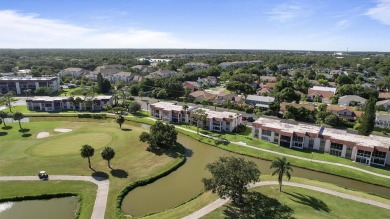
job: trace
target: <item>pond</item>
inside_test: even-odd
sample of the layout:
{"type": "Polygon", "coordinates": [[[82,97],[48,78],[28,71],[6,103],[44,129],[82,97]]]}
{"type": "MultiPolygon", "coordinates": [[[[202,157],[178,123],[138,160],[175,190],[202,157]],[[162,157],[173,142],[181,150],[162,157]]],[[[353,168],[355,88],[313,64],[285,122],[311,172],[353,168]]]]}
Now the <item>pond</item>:
{"type": "Polygon", "coordinates": [[[58,219],[71,219],[75,218],[75,213],[77,209],[78,204],[78,200],[76,196],[71,196],[73,197],[56,198],[45,200],[31,200],[10,202],[6,202],[0,203],[0,218],[3,219],[28,218],[51,219],[55,218],[58,219]]]}
{"type": "MultiPolygon", "coordinates": [[[[256,163],[261,171],[261,175],[268,175],[272,172],[269,167],[270,162],[259,159],[238,155],[197,141],[185,135],[179,134],[178,141],[187,148],[187,162],[177,170],[166,176],[146,186],[137,187],[126,196],[122,204],[122,211],[126,214],[134,216],[140,216],[151,213],[158,212],[175,207],[189,200],[199,194],[203,190],[203,186],[201,179],[209,174],[205,169],[206,164],[214,161],[221,156],[230,156],[243,157],[256,163]]],[[[323,173],[308,170],[295,167],[293,169],[293,176],[316,180],[335,184],[343,187],[381,195],[390,198],[390,189],[383,187],[365,183],[358,181],[323,173]]]]}

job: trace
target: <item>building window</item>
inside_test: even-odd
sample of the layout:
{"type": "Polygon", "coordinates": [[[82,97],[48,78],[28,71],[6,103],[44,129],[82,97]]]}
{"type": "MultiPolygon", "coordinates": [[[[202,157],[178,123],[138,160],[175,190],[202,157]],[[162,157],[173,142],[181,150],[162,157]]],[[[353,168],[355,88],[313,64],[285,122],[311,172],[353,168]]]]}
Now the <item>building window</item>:
{"type": "Polygon", "coordinates": [[[304,140],[304,138],[299,136],[294,135],[293,138],[293,145],[291,146],[298,148],[303,148],[304,140]]]}
{"type": "Polygon", "coordinates": [[[331,143],[330,148],[330,154],[337,156],[339,156],[340,157],[342,152],[343,146],[342,144],[335,143],[331,143]]]}
{"type": "Polygon", "coordinates": [[[271,131],[267,130],[262,130],[262,135],[265,136],[271,136],[271,131]]]}
{"type": "Polygon", "coordinates": [[[371,152],[362,150],[358,150],[357,155],[357,156],[369,158],[371,157],[371,152]]]}
{"type": "Polygon", "coordinates": [[[382,152],[377,150],[373,150],[375,151],[372,153],[371,163],[379,165],[385,165],[386,152],[382,152]]]}

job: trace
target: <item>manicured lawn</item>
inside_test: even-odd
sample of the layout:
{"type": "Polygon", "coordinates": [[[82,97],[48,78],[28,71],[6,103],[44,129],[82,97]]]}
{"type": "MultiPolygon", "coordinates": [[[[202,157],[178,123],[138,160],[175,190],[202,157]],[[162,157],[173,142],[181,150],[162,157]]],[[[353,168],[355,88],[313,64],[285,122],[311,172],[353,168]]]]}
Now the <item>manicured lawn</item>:
{"type": "Polygon", "coordinates": [[[97,186],[92,183],[80,181],[49,181],[51,180],[43,182],[39,181],[31,181],[23,182],[19,181],[7,182],[0,182],[0,198],[7,198],[27,196],[38,196],[44,194],[74,193],[78,195],[79,199],[80,219],[89,219],[91,216],[94,203],[96,195],[97,186]]]}
{"type": "MultiPolygon", "coordinates": [[[[173,209],[146,217],[144,218],[151,219],[158,219],[181,218],[190,214],[198,210],[217,199],[217,195],[210,192],[206,192],[192,200],[173,209]]],[[[297,178],[293,176],[290,181],[294,182],[301,183],[328,189],[344,193],[385,203],[390,204],[390,200],[380,197],[362,192],[358,191],[349,190],[332,184],[311,180],[301,178],[297,178]]],[[[225,216],[221,215],[223,207],[216,212],[212,212],[212,215],[207,215],[206,219],[207,218],[222,218],[225,216]]],[[[272,180],[277,180],[277,177],[272,177],[268,175],[261,175],[261,181],[272,180]]],[[[274,186],[267,186],[272,189],[270,191],[275,194],[279,193],[277,184],[274,186]]],[[[287,189],[286,191],[294,190],[294,187],[283,187],[283,190],[287,189]]],[[[318,199],[322,198],[323,193],[319,193],[314,196],[318,199]]],[[[334,200],[330,198],[339,198],[332,196],[326,200],[331,202],[334,200]]],[[[260,190],[267,187],[260,187],[252,190],[260,190]]],[[[348,202],[349,206],[349,202],[354,203],[354,201],[349,201],[343,199],[343,201],[348,202]]],[[[310,190],[306,190],[309,195],[312,193],[310,190]]],[[[333,214],[329,214],[328,218],[332,218],[333,214]]],[[[387,211],[384,209],[379,209],[382,211],[387,211]]],[[[313,211],[309,208],[310,212],[313,211]]],[[[342,217],[335,217],[338,218],[344,218],[342,217]]],[[[306,218],[312,218],[311,216],[306,218]]]]}
{"type": "Polygon", "coordinates": [[[341,198],[335,196],[300,188],[296,188],[287,186],[283,187],[283,192],[279,192],[278,186],[263,186],[251,190],[249,196],[247,196],[245,208],[238,208],[230,203],[210,213],[202,218],[275,218],[355,218],[389,218],[390,216],[390,210],[354,201],[341,198]]]}
{"type": "Polygon", "coordinates": [[[180,162],[181,158],[173,158],[166,155],[156,155],[150,152],[146,151],[146,143],[139,142],[139,136],[141,132],[146,130],[138,126],[130,126],[125,123],[122,131],[113,119],[81,119],[69,117],[33,117],[29,123],[23,123],[22,125],[27,131],[23,133],[19,131],[18,123],[8,123],[9,129],[0,129],[0,175],[34,175],[40,170],[46,170],[49,175],[59,174],[64,175],[87,175],[96,174],[93,170],[89,169],[87,159],[83,159],[78,152],[83,144],[89,144],[95,148],[95,154],[91,159],[92,168],[99,174],[108,177],[110,181],[110,191],[108,199],[106,218],[118,218],[115,206],[117,197],[122,190],[131,183],[143,179],[156,175],[170,168],[180,162]],[[111,163],[112,170],[107,165],[107,161],[103,160],[100,154],[100,148],[107,145],[111,146],[115,150],[116,154],[111,163]],[[42,131],[52,133],[50,137],[42,139],[36,139],[38,133],[42,131]],[[54,132],[54,128],[70,128],[74,131],[67,133],[62,133],[54,132]]]}

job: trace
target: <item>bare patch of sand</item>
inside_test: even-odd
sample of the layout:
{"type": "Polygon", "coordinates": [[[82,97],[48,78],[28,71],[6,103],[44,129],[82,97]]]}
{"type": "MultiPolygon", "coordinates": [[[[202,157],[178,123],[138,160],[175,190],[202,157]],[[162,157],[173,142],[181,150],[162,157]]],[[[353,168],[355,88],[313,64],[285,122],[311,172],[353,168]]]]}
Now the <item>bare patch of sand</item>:
{"type": "Polygon", "coordinates": [[[39,134],[38,132],[37,139],[39,139],[46,138],[50,136],[50,133],[48,132],[40,132],[39,134]]]}
{"type": "Polygon", "coordinates": [[[69,132],[74,131],[72,129],[64,128],[57,128],[53,130],[56,132],[69,132]]]}

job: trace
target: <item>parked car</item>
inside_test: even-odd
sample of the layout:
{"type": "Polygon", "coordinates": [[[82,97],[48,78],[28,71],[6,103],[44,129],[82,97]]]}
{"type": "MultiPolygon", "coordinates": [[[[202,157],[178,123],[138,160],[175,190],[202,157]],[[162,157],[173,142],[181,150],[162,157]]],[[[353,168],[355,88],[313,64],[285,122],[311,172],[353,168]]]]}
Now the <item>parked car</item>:
{"type": "Polygon", "coordinates": [[[248,117],[247,120],[249,122],[253,122],[254,121],[253,117],[248,117]]]}

